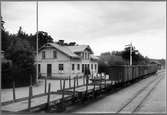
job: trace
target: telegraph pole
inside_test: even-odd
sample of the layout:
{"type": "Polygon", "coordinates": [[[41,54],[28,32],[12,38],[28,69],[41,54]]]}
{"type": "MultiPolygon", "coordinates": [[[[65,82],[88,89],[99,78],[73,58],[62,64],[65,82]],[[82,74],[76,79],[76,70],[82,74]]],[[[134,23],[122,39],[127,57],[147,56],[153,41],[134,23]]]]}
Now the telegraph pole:
{"type": "Polygon", "coordinates": [[[36,83],[38,83],[38,73],[39,75],[38,70],[38,0],[37,0],[36,5],[36,32],[37,30],[36,37],[36,83]]]}
{"type": "Polygon", "coordinates": [[[132,42],[130,45],[130,66],[132,66],[132,42]]]}
{"type": "Polygon", "coordinates": [[[132,52],[133,48],[132,50],[133,47],[131,42],[130,44],[126,45],[124,45],[130,47],[130,58],[129,65],[132,66],[132,54],[133,50],[132,52]]]}

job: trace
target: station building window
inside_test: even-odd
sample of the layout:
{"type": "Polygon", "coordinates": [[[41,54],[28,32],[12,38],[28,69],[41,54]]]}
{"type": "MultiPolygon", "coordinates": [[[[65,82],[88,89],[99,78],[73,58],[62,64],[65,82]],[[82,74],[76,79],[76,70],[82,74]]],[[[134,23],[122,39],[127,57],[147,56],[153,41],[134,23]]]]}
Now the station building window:
{"type": "Polygon", "coordinates": [[[97,64],[95,64],[95,70],[97,70],[97,64]]]}
{"type": "Polygon", "coordinates": [[[45,51],[42,51],[42,59],[45,59],[45,51]]]}
{"type": "Polygon", "coordinates": [[[57,58],[57,51],[53,51],[53,58],[57,58]]]}
{"type": "Polygon", "coordinates": [[[93,64],[91,64],[91,68],[93,71],[93,64]]]}
{"type": "Polygon", "coordinates": [[[72,65],[72,69],[74,72],[75,68],[75,65],[73,63],[72,65]]]}
{"type": "Polygon", "coordinates": [[[59,64],[59,71],[63,71],[64,69],[64,64],[59,64]]]}
{"type": "Polygon", "coordinates": [[[78,70],[80,70],[80,64],[78,64],[77,67],[78,70]]]}

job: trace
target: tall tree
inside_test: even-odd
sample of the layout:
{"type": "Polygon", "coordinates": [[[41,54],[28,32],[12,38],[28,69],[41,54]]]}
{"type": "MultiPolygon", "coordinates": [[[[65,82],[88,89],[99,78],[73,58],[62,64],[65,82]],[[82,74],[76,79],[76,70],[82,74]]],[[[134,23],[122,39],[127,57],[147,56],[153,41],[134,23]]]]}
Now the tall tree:
{"type": "MultiPolygon", "coordinates": [[[[38,41],[39,43],[38,48],[39,48],[45,44],[49,42],[52,42],[53,44],[53,38],[49,35],[48,34],[48,33],[43,31],[39,31],[38,34],[38,41]]],[[[36,36],[36,35],[35,34],[35,36],[36,36]]]]}
{"type": "Polygon", "coordinates": [[[7,59],[13,60],[12,61],[12,67],[13,79],[18,80],[19,77],[19,80],[30,79],[30,76],[34,76],[35,78],[34,71],[35,73],[34,69],[35,71],[34,64],[34,56],[30,45],[28,41],[18,38],[16,39],[14,39],[11,43],[9,47],[5,53],[7,59]]]}
{"type": "Polygon", "coordinates": [[[5,23],[2,18],[2,15],[1,18],[1,38],[2,44],[1,42],[2,46],[2,50],[4,50],[5,51],[9,45],[10,39],[11,36],[10,36],[9,32],[6,31],[4,27],[4,23],[5,23]]]}
{"type": "Polygon", "coordinates": [[[6,51],[7,47],[8,48],[10,40],[10,36],[9,33],[4,30],[1,29],[1,38],[2,46],[2,50],[6,51]]]}

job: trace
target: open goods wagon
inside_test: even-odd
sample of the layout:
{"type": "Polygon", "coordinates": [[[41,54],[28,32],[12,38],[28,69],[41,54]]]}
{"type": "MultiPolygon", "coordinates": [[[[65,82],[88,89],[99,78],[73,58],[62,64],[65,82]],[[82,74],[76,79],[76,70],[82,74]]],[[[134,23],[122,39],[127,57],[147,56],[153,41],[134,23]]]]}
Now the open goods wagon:
{"type": "Polygon", "coordinates": [[[106,71],[107,74],[109,74],[109,79],[115,81],[125,83],[123,82],[127,82],[137,79],[139,79],[146,75],[156,73],[158,69],[157,65],[155,64],[152,64],[148,65],[132,65],[134,66],[124,65],[110,66],[106,71]]]}

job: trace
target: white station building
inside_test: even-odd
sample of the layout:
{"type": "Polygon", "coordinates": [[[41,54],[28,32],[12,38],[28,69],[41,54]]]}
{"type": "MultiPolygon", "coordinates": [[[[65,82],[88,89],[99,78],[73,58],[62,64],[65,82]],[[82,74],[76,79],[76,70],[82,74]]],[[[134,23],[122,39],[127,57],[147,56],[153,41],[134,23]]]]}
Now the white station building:
{"type": "Polygon", "coordinates": [[[40,75],[44,77],[51,78],[58,77],[56,78],[65,77],[71,77],[79,76],[79,77],[83,76],[83,74],[85,70],[85,68],[89,68],[91,74],[93,74],[93,75],[98,73],[98,58],[93,55],[93,52],[89,45],[74,45],[72,46],[62,45],[54,43],[48,43],[44,45],[39,49],[38,60],[38,70],[40,75]]]}

